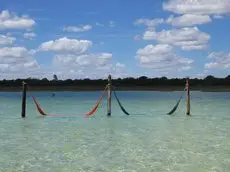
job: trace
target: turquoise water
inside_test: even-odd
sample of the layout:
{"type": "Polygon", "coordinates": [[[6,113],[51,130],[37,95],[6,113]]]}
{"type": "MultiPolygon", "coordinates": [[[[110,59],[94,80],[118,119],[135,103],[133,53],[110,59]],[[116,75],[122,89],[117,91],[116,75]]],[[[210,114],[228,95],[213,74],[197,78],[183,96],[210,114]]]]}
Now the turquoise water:
{"type": "Polygon", "coordinates": [[[12,93],[0,93],[0,172],[7,172],[19,171],[28,172],[59,172],[68,171],[117,172],[121,171],[128,172],[163,172],[167,171],[174,172],[230,172],[230,93],[213,93],[191,92],[191,117],[185,116],[185,99],[182,100],[175,114],[171,116],[165,115],[175,104],[181,92],[118,92],[117,94],[127,111],[133,115],[128,116],[124,115],[118,106],[117,102],[113,98],[112,107],[112,117],[108,118],[106,115],[106,99],[104,99],[97,112],[91,118],[85,118],[81,116],[69,116],[76,114],[83,114],[87,112],[92,108],[101,92],[58,92],[55,97],[51,97],[51,93],[33,93],[42,107],[47,113],[56,114],[62,114],[67,115],[62,117],[50,117],[40,118],[29,96],[27,102],[27,119],[20,119],[21,103],[21,93],[12,93]]]}

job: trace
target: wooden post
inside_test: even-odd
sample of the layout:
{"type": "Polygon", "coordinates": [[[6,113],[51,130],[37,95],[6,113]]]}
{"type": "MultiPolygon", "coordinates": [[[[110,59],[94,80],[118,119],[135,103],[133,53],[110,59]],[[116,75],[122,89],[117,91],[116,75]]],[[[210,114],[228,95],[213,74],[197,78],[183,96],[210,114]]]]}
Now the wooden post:
{"type": "Polygon", "coordinates": [[[24,118],[26,117],[26,97],[27,85],[24,81],[23,83],[23,87],[22,96],[22,106],[21,113],[21,117],[24,118]]]}
{"type": "Polygon", "coordinates": [[[190,115],[190,89],[189,82],[189,78],[187,78],[186,83],[186,91],[187,101],[186,99],[187,111],[186,113],[189,117],[190,115]]]}
{"type": "Polygon", "coordinates": [[[107,116],[111,116],[111,75],[109,75],[108,78],[108,93],[107,106],[107,116]]]}

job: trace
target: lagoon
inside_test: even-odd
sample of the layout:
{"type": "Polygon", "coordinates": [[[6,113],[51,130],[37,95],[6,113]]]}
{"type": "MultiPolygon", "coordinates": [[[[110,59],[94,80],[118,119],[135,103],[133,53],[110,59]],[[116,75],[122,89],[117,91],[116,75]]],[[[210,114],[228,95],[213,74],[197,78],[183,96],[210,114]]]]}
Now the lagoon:
{"type": "Polygon", "coordinates": [[[165,114],[172,109],[182,92],[134,91],[124,91],[116,92],[126,110],[131,113],[130,117],[123,114],[116,101],[112,98],[112,117],[106,117],[106,110],[107,106],[105,97],[97,112],[91,117],[86,118],[77,114],[83,114],[89,111],[96,102],[101,92],[94,92],[57,92],[54,98],[51,92],[34,92],[33,94],[45,112],[53,114],[64,114],[60,117],[50,117],[40,118],[31,99],[28,94],[27,105],[27,115],[26,119],[20,119],[21,107],[21,92],[0,92],[0,171],[7,172],[17,171],[30,172],[38,172],[36,171],[50,172],[69,171],[86,172],[90,171],[95,172],[115,172],[119,171],[130,172],[162,172],[166,171],[177,172],[226,172],[230,170],[230,92],[207,92],[191,91],[191,117],[185,116],[185,97],[181,102],[176,112],[170,116],[165,114]]]}

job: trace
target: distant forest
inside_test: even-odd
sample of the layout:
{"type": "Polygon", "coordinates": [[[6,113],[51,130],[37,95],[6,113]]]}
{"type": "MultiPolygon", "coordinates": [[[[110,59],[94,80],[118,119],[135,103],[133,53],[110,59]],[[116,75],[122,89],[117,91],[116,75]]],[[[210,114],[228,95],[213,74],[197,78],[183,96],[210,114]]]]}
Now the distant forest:
{"type": "MultiPolygon", "coordinates": [[[[45,78],[43,79],[37,79],[30,78],[26,79],[6,80],[1,80],[0,83],[0,87],[21,87],[23,81],[34,87],[75,87],[73,86],[82,87],[86,86],[89,87],[104,87],[107,83],[107,79],[100,79],[96,80],[84,79],[80,80],[80,79],[73,80],[69,79],[65,80],[56,80],[58,79],[49,80],[45,78]]],[[[148,78],[144,76],[137,78],[128,77],[130,78],[114,79],[112,79],[112,84],[115,86],[120,87],[118,86],[127,87],[159,87],[163,86],[164,87],[177,87],[177,86],[181,87],[185,86],[186,78],[177,78],[169,79],[165,77],[157,78],[148,78]]],[[[190,79],[190,83],[191,87],[218,86],[229,86],[230,88],[230,75],[224,78],[216,78],[210,75],[203,79],[198,79],[196,78],[190,79]]]]}

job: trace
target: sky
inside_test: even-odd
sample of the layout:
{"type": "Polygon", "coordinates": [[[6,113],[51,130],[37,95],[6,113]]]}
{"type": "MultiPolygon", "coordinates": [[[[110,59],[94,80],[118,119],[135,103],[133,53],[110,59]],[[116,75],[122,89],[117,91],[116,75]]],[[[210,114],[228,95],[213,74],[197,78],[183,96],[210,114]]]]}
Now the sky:
{"type": "Polygon", "coordinates": [[[20,1],[16,0],[0,0],[0,79],[31,78],[45,78],[52,79],[55,73],[59,79],[77,79],[88,78],[92,79],[105,78],[110,74],[113,78],[136,77],[145,76],[153,78],[165,76],[169,78],[193,77],[202,78],[208,75],[212,75],[218,77],[225,77],[230,74],[230,0],[138,0],[134,1],[128,0],[67,0],[63,1],[49,0],[41,0],[37,1],[25,0],[20,1]]]}

